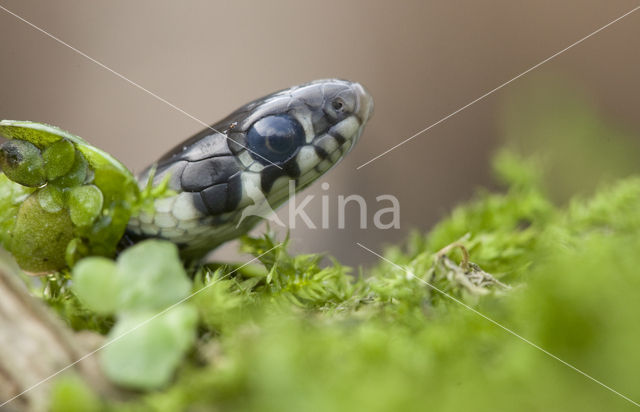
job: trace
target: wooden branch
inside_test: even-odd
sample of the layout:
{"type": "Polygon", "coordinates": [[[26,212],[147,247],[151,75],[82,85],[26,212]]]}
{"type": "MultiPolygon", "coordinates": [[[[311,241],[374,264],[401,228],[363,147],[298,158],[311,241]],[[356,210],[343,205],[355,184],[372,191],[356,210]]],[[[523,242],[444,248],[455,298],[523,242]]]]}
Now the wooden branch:
{"type": "Polygon", "coordinates": [[[39,411],[47,408],[51,383],[58,377],[66,373],[75,373],[91,387],[99,393],[112,396],[118,392],[101,373],[95,356],[88,357],[59,375],[35,386],[88,353],[96,347],[96,339],[72,331],[47,307],[39,300],[30,295],[23,282],[17,274],[16,268],[8,264],[7,253],[0,249],[0,404],[23,392],[27,391],[6,405],[2,410],[30,410],[39,411]]]}

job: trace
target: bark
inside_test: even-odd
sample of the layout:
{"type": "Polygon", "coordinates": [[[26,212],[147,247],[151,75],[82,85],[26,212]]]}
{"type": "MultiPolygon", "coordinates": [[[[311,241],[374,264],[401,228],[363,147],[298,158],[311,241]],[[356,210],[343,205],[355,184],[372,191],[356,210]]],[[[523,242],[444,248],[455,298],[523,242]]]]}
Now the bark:
{"type": "Polygon", "coordinates": [[[0,404],[16,397],[0,409],[4,410],[31,410],[35,411],[46,410],[51,386],[55,379],[73,372],[99,393],[112,396],[118,391],[110,385],[101,373],[94,356],[90,356],[61,372],[57,373],[93,350],[96,346],[88,336],[75,333],[69,328],[47,307],[38,299],[30,295],[15,267],[7,264],[6,254],[0,249],[0,404]]]}

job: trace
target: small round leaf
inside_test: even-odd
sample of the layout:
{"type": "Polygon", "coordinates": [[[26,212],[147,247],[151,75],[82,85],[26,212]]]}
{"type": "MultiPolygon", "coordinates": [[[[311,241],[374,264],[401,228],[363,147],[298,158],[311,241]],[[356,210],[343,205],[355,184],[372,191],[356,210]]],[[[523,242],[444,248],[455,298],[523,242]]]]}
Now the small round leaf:
{"type": "Polygon", "coordinates": [[[127,249],[118,257],[118,268],[124,280],[128,286],[123,292],[122,306],[124,310],[156,309],[161,310],[187,296],[191,290],[191,283],[188,278],[179,257],[177,247],[170,242],[158,240],[146,240],[127,249]]]}
{"type": "Polygon", "coordinates": [[[0,146],[0,167],[7,177],[19,184],[30,187],[39,187],[46,183],[44,168],[44,162],[40,150],[34,145],[28,142],[19,140],[14,140],[6,142],[0,146]]]}
{"type": "Polygon", "coordinates": [[[109,259],[101,257],[88,257],[79,261],[73,268],[73,290],[81,301],[90,309],[102,314],[110,314],[116,311],[119,306],[118,296],[122,285],[120,284],[115,262],[109,259]]]}
{"type": "Polygon", "coordinates": [[[71,187],[80,185],[84,183],[87,177],[89,167],[86,158],[80,152],[76,150],[74,156],[74,161],[69,171],[64,175],[58,178],[51,181],[58,186],[65,187],[71,187]]]}
{"type": "Polygon", "coordinates": [[[52,213],[58,212],[63,209],[64,205],[64,196],[63,192],[59,188],[52,185],[48,185],[37,191],[37,195],[38,201],[41,207],[46,211],[52,213]]]}
{"type": "Polygon", "coordinates": [[[95,220],[102,210],[103,202],[103,197],[102,193],[98,187],[94,185],[85,185],[71,188],[69,192],[68,205],[72,222],[77,226],[81,227],[90,225],[95,220]]]}
{"type": "Polygon", "coordinates": [[[52,180],[62,176],[69,172],[74,163],[75,157],[75,149],[73,144],[69,140],[63,139],[46,148],[43,153],[44,164],[46,176],[48,180],[52,180]]]}
{"type": "Polygon", "coordinates": [[[144,311],[132,313],[128,313],[118,317],[118,321],[107,337],[112,343],[101,352],[101,362],[104,372],[112,381],[127,387],[139,389],[154,389],[166,385],[170,380],[176,367],[195,339],[195,328],[197,324],[197,310],[193,305],[183,304],[159,315],[156,311],[144,311]]]}
{"type": "Polygon", "coordinates": [[[32,194],[20,207],[17,214],[15,224],[10,235],[10,243],[8,249],[14,256],[19,265],[25,270],[35,272],[46,272],[61,269],[66,266],[65,253],[67,245],[73,237],[73,226],[67,210],[63,209],[56,213],[49,213],[41,207],[36,194],[32,194]]]}

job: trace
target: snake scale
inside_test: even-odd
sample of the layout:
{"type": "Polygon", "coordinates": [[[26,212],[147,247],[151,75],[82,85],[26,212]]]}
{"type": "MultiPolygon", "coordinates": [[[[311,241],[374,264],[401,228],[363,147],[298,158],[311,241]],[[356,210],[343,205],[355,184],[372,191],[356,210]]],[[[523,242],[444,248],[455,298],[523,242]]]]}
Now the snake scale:
{"type": "Polygon", "coordinates": [[[359,83],[333,79],[325,79],[297,86],[268,95],[244,105],[222,120],[196,134],[174,148],[138,176],[140,187],[146,186],[153,170],[153,183],[157,184],[166,179],[173,195],[155,200],[153,212],[142,212],[130,220],[126,235],[133,240],[148,238],[163,238],[176,243],[184,259],[197,260],[221,244],[246,233],[260,220],[259,216],[243,213],[261,197],[274,210],[290,197],[290,181],[296,192],[307,187],[341,160],[353,148],[373,111],[373,99],[359,83]]]}

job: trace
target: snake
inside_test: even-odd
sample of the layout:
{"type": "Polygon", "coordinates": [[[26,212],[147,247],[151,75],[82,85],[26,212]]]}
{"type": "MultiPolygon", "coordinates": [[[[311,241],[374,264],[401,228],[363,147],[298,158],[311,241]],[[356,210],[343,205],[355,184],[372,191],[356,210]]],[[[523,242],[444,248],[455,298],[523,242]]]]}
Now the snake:
{"type": "Polygon", "coordinates": [[[226,117],[180,143],[137,176],[140,187],[165,183],[170,191],[168,196],[154,199],[152,208],[144,209],[129,220],[126,236],[134,241],[150,238],[166,239],[177,245],[182,257],[187,260],[199,260],[223,243],[247,233],[265,216],[250,212],[261,199],[273,210],[284,204],[293,193],[297,193],[310,185],[344,158],[354,147],[373,111],[373,98],[360,83],[338,79],[323,79],[296,86],[267,95],[242,106],[226,117]]]}

